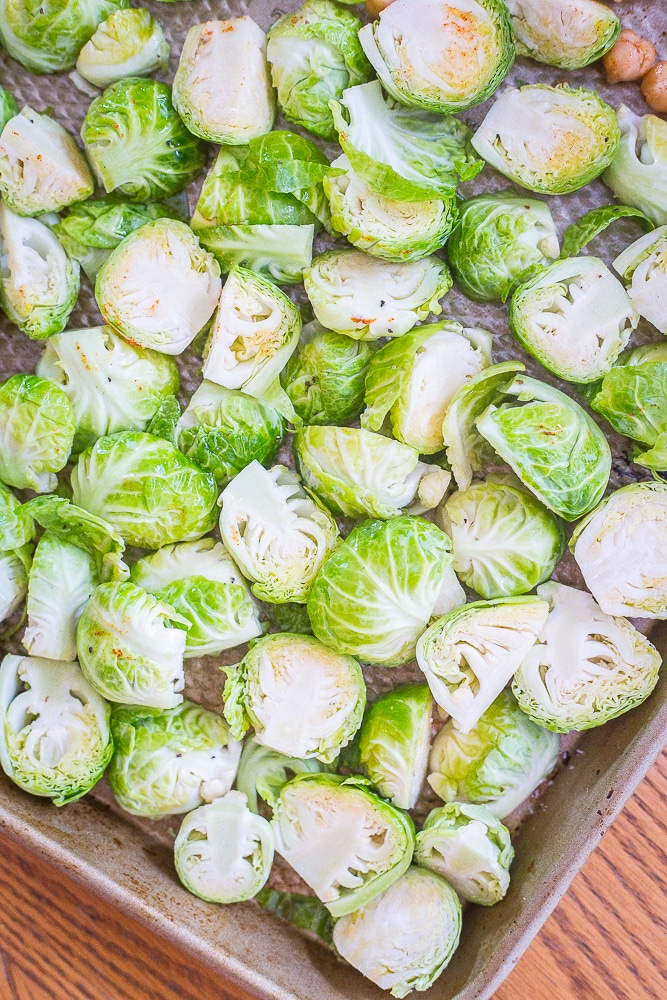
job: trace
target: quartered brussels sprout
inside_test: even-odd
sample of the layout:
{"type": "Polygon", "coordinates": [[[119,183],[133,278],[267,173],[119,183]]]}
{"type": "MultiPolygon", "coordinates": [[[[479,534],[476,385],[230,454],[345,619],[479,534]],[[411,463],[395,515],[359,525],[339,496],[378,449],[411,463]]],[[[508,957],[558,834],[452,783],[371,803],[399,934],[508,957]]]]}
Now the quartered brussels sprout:
{"type": "Polygon", "coordinates": [[[475,150],[493,167],[523,188],[546,194],[563,194],[577,190],[592,181],[610,165],[619,143],[620,130],[614,111],[593,91],[582,88],[573,89],[566,85],[531,84],[516,88],[508,88],[498,97],[471,141],[475,150]]]}
{"type": "Polygon", "coordinates": [[[326,509],[304,490],[297,475],[281,465],[266,470],[255,460],[239,473],[221,493],[220,531],[225,544],[247,579],[252,582],[252,589],[256,596],[271,603],[304,602],[324,561],[337,544],[339,537],[336,522],[326,509]]]}
{"type": "Polygon", "coordinates": [[[71,451],[75,429],[75,419],[73,410],[65,392],[54,383],[36,376],[17,374],[0,383],[0,480],[6,484],[21,489],[29,488],[41,494],[54,489],[57,483],[56,475],[66,464],[71,451]]]}
{"type": "Polygon", "coordinates": [[[85,159],[70,133],[48,114],[39,114],[26,105],[20,113],[8,120],[0,134],[0,193],[11,210],[20,215],[31,216],[60,209],[89,197],[94,192],[94,181],[85,159]]]}
{"type": "Polygon", "coordinates": [[[422,0],[417,18],[411,0],[397,0],[380,12],[379,21],[364,27],[359,35],[362,46],[385,89],[403,103],[446,114],[462,111],[488,99],[507,75],[514,60],[514,48],[509,15],[505,4],[499,0],[422,0]]]}
{"type": "Polygon", "coordinates": [[[628,285],[627,292],[632,304],[639,314],[650,322],[663,334],[667,334],[667,224],[635,241],[613,261],[614,269],[622,276],[628,285]]]}
{"type": "Polygon", "coordinates": [[[549,602],[550,611],[536,644],[528,653],[514,677],[512,689],[522,710],[537,724],[555,732],[589,729],[600,725],[641,704],[655,688],[662,659],[655,647],[623,617],[613,617],[603,612],[589,593],[553,582],[538,587],[539,597],[549,602]]]}
{"type": "MultiPolygon", "coordinates": [[[[19,108],[13,96],[10,92],[0,85],[0,132],[4,129],[5,123],[18,114],[19,108]]],[[[2,29],[0,26],[0,38],[2,29]]]]}
{"type": "Polygon", "coordinates": [[[155,819],[187,812],[227,794],[233,784],[241,752],[241,744],[231,739],[227,725],[221,716],[185,699],[178,707],[162,710],[132,706],[113,706],[111,720],[114,750],[108,774],[109,783],[118,803],[130,813],[155,819]]]}
{"type": "Polygon", "coordinates": [[[14,549],[0,550],[0,623],[11,617],[18,609],[26,596],[28,585],[28,573],[30,566],[32,546],[27,545],[14,549]]]}
{"type": "Polygon", "coordinates": [[[217,143],[243,144],[270,131],[275,118],[275,96],[271,85],[266,57],[266,36],[260,27],[248,16],[225,20],[212,20],[192,26],[186,35],[173,84],[174,105],[190,131],[204,139],[217,143]]]}
{"type": "Polygon", "coordinates": [[[366,82],[372,75],[372,70],[363,53],[358,36],[361,23],[352,13],[327,0],[307,0],[298,11],[285,14],[269,29],[267,52],[273,83],[277,89],[278,103],[287,120],[300,125],[324,139],[336,140],[336,133],[329,102],[340,97],[345,89],[366,82]]]}
{"type": "Polygon", "coordinates": [[[183,821],[174,844],[174,857],[177,873],[186,889],[208,902],[227,904],[250,899],[258,893],[269,877],[274,855],[274,834],[269,822],[249,809],[244,795],[238,791],[229,791],[225,795],[190,812],[183,821]]]}
{"type": "Polygon", "coordinates": [[[87,682],[77,664],[23,656],[4,656],[0,670],[0,763],[6,775],[20,787],[34,795],[50,798],[58,806],[75,801],[91,789],[102,776],[113,752],[109,723],[110,707],[87,682]]]}
{"type": "Polygon", "coordinates": [[[485,712],[472,730],[465,735],[451,722],[447,723],[436,737],[431,750],[430,765],[432,772],[427,779],[436,794],[446,802],[459,802],[485,805],[496,818],[503,819],[519,806],[554,769],[559,758],[559,740],[557,735],[533,723],[521,709],[509,691],[504,691],[485,712]]]}
{"type": "Polygon", "coordinates": [[[457,730],[465,734],[470,732],[509,682],[535,642],[546,620],[549,609],[547,602],[534,597],[518,597],[476,602],[465,605],[440,618],[423,633],[417,644],[416,657],[436,702],[453,720],[457,730]]]}
{"type": "Polygon", "coordinates": [[[223,273],[230,273],[236,266],[241,266],[280,284],[293,284],[303,281],[304,269],[311,264],[315,225],[258,224],[254,225],[219,225],[196,229],[200,241],[217,259],[223,273]]]}
{"type": "Polygon", "coordinates": [[[431,313],[438,315],[443,311],[440,302],[451,286],[452,282],[446,263],[436,257],[426,257],[421,260],[406,263],[378,260],[363,252],[350,249],[335,249],[318,256],[304,273],[304,286],[317,318],[324,327],[355,339],[376,340],[385,337],[401,337],[431,313]]]}
{"type": "Polygon", "coordinates": [[[327,764],[335,760],[341,748],[351,741],[361,722],[366,701],[366,690],[360,666],[354,658],[334,651],[309,635],[278,633],[268,635],[253,644],[241,663],[234,667],[226,667],[227,679],[224,691],[225,715],[234,737],[241,739],[249,726],[254,726],[256,742],[287,756],[305,759],[315,757],[327,764]]]}
{"type": "Polygon", "coordinates": [[[547,64],[570,70],[581,68],[602,57],[612,46],[620,33],[621,27],[618,17],[609,7],[597,0],[507,0],[507,6],[510,13],[517,53],[547,64]]]}
{"type": "Polygon", "coordinates": [[[276,850],[310,887],[334,917],[340,917],[366,904],[397,880],[409,867],[414,847],[414,826],[409,816],[369,791],[365,779],[326,774],[300,774],[283,787],[275,807],[272,824],[276,838],[276,850]]]}
{"type": "Polygon", "coordinates": [[[46,225],[36,219],[22,217],[14,213],[0,200],[0,304],[10,320],[32,339],[43,339],[63,330],[76,303],[79,290],[79,265],[70,259],[57,238],[46,225]]]}
{"type": "Polygon", "coordinates": [[[172,608],[189,623],[184,654],[185,658],[203,655],[214,655],[263,634],[256,608],[245,581],[223,545],[210,537],[196,541],[168,545],[136,562],[131,569],[131,581],[172,608]]]}
{"type": "Polygon", "coordinates": [[[388,799],[393,805],[403,809],[412,809],[417,803],[426,774],[431,738],[431,725],[433,702],[428,686],[424,684],[413,684],[395,688],[375,701],[366,713],[358,737],[359,762],[363,772],[382,797],[388,799]]]}
{"type": "Polygon", "coordinates": [[[621,137],[617,152],[601,178],[610,187],[615,197],[624,204],[633,206],[641,210],[658,226],[667,225],[667,122],[655,115],[638,116],[622,104],[617,113],[621,137]]]}
{"type": "Polygon", "coordinates": [[[35,527],[32,518],[14,494],[4,483],[0,482],[0,553],[20,548],[34,539],[35,527]]]}
{"type": "Polygon", "coordinates": [[[104,319],[132,344],[174,355],[182,353],[210,320],[220,296],[221,285],[219,265],[213,256],[203,248],[189,226],[177,220],[161,219],[146,224],[128,235],[111,253],[97,274],[95,288],[96,299],[104,319]]]}
{"type": "Polygon", "coordinates": [[[250,809],[256,813],[260,812],[259,797],[273,810],[283,786],[296,775],[303,773],[319,773],[330,770],[328,766],[316,758],[299,758],[287,756],[264,746],[251,737],[244,742],[235,783],[237,789],[245,795],[250,809]]]}
{"type": "Polygon", "coordinates": [[[549,206],[544,202],[521,196],[510,189],[503,192],[480,194],[463,202],[459,207],[459,219],[447,243],[447,255],[457,283],[467,297],[475,301],[506,301],[516,285],[524,279],[532,268],[545,265],[559,256],[559,243],[549,206]]]}
{"type": "Polygon", "coordinates": [[[511,332],[524,348],[551,372],[568,381],[586,383],[599,380],[612,366],[625,346],[638,323],[639,317],[621,284],[598,257],[582,256],[560,260],[543,269],[518,287],[511,299],[508,318],[511,332]]]}
{"type": "Polygon", "coordinates": [[[366,379],[366,408],[361,418],[362,427],[380,432],[388,415],[395,437],[421,454],[433,454],[442,451],[444,444],[442,425],[445,414],[457,391],[492,363],[492,335],[485,330],[464,327],[454,320],[445,320],[435,324],[419,326],[406,335],[383,346],[372,359],[366,379]]]}
{"type": "Polygon", "coordinates": [[[99,438],[94,446],[81,454],[71,476],[74,503],[109,522],[123,537],[127,544],[149,549],[156,549],[171,542],[194,540],[207,533],[215,525],[217,492],[214,478],[187,459],[168,441],[142,432],[122,432],[99,438]]]}
{"type": "MultiPolygon", "coordinates": [[[[400,516],[387,521],[367,520],[354,529],[326,560],[309,595],[307,606],[315,635],[323,642],[340,652],[357,656],[365,662],[394,666],[403,665],[413,658],[417,640],[428,624],[444,588],[451,586],[446,572],[451,565],[450,539],[432,523],[418,517],[400,516]]],[[[461,588],[448,608],[440,601],[439,613],[443,614],[466,600],[461,588]]]]}
{"type": "Polygon", "coordinates": [[[629,438],[634,442],[631,452],[632,461],[655,472],[667,470],[667,362],[663,360],[652,362],[649,357],[646,361],[636,364],[619,365],[606,374],[596,393],[590,401],[590,407],[607,419],[615,430],[629,438]]]}
{"type": "Polygon", "coordinates": [[[469,487],[453,494],[447,500],[443,509],[443,527],[453,541],[453,568],[463,582],[487,600],[503,597],[515,597],[528,592],[538,584],[549,579],[564,550],[565,540],[563,528],[558,519],[519,484],[490,476],[486,481],[472,483],[469,487]]]}
{"type": "Polygon", "coordinates": [[[102,89],[127,77],[143,76],[158,71],[167,71],[170,48],[160,24],[153,18],[149,11],[143,8],[130,8],[115,11],[97,27],[92,36],[80,50],[76,63],[76,70],[88,82],[102,89]]]}
{"type": "Polygon", "coordinates": [[[415,862],[442,876],[462,898],[479,905],[489,906],[498,903],[506,894],[510,881],[509,868],[514,857],[509,830],[483,805],[450,802],[445,806],[432,810],[427,817],[423,828],[416,836],[415,862]]]}
{"type": "Polygon", "coordinates": [[[171,89],[166,83],[139,77],[127,77],[111,85],[90,104],[82,126],[81,134],[85,147],[98,179],[107,192],[118,191],[133,201],[148,201],[179,193],[197,175],[205,161],[204,144],[186,128],[172,104],[171,89]]]}

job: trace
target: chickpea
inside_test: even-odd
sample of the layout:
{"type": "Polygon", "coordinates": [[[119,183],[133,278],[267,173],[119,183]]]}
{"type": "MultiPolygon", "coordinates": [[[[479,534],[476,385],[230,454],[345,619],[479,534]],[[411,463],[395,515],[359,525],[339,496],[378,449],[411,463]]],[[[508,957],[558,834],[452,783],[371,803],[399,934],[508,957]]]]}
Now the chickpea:
{"type": "Polygon", "coordinates": [[[609,83],[638,80],[646,74],[657,58],[656,49],[650,41],[637,34],[632,29],[623,29],[613,47],[605,54],[602,61],[609,83]]]}
{"type": "Polygon", "coordinates": [[[645,76],[642,82],[641,89],[643,95],[647,103],[652,110],[663,113],[667,112],[667,61],[660,61],[655,64],[645,76]]]}
{"type": "Polygon", "coordinates": [[[366,0],[365,5],[368,12],[373,18],[378,18],[381,12],[395,0],[366,0]]]}

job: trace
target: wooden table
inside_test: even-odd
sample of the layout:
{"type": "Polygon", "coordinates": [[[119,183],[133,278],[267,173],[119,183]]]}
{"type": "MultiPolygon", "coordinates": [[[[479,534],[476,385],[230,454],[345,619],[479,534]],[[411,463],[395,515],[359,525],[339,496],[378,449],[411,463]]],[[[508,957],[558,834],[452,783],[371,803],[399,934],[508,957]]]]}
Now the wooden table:
{"type": "MultiPolygon", "coordinates": [[[[615,824],[576,879],[573,886],[522,960],[495,996],[497,1000],[667,1000],[667,751],[650,772],[615,824]]],[[[3,837],[0,841],[0,1000],[247,1000],[247,995],[190,958],[3,837]]]]}

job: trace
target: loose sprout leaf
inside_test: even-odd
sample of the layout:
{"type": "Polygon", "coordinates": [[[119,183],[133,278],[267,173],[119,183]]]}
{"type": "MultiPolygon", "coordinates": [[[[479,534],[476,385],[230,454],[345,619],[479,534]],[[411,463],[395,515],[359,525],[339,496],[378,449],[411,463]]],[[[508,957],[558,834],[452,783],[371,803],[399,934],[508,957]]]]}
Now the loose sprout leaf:
{"type": "Polygon", "coordinates": [[[273,810],[283,786],[298,773],[318,773],[332,769],[316,758],[304,759],[286,755],[264,746],[252,738],[248,738],[244,744],[235,783],[238,790],[245,794],[249,808],[256,812],[260,812],[258,796],[273,810]]]}
{"type": "Polygon", "coordinates": [[[4,87],[0,86],[0,134],[9,120],[18,114],[19,108],[12,94],[4,87]]]}
{"type": "Polygon", "coordinates": [[[302,281],[305,269],[311,264],[315,227],[312,223],[304,225],[267,224],[259,225],[219,225],[203,228],[197,228],[193,219],[193,224],[202,245],[216,257],[223,273],[229,273],[237,266],[242,266],[268,279],[281,284],[294,284],[302,281]]]}
{"type": "Polygon", "coordinates": [[[258,903],[265,909],[288,922],[297,928],[314,934],[330,947],[333,943],[333,919],[327,908],[315,897],[280,891],[275,889],[263,888],[255,897],[258,903]]]}
{"type": "Polygon", "coordinates": [[[650,231],[654,229],[655,225],[643,212],[638,209],[623,205],[611,205],[594,209],[588,212],[576,222],[569,225],[564,234],[560,258],[576,257],[592,240],[607,229],[609,225],[618,219],[627,218],[634,218],[644,228],[650,231]]]}
{"type": "Polygon", "coordinates": [[[35,529],[32,517],[11,490],[0,481],[0,552],[5,552],[23,547],[33,539],[35,534],[35,529]]]}

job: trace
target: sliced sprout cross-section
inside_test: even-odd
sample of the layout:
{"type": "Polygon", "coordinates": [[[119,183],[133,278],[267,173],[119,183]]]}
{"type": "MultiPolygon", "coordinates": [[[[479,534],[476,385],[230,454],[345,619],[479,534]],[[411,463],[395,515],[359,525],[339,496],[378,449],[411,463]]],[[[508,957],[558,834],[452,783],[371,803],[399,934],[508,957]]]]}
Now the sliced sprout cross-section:
{"type": "Polygon", "coordinates": [[[284,785],[296,775],[302,773],[320,773],[329,770],[329,766],[312,757],[306,759],[287,756],[264,746],[249,736],[244,742],[235,783],[238,790],[245,794],[249,808],[254,812],[260,813],[260,797],[272,811],[284,785]]]}
{"type": "Polygon", "coordinates": [[[615,197],[624,204],[639,208],[658,226],[667,225],[667,121],[651,113],[640,117],[622,104],[617,113],[621,136],[618,150],[601,178],[611,189],[615,197]]]}
{"type": "Polygon", "coordinates": [[[41,494],[54,489],[57,483],[56,474],[64,468],[71,452],[75,429],[74,413],[67,396],[59,385],[36,376],[17,374],[0,383],[0,481],[19,489],[29,488],[41,494]]]}
{"type": "Polygon", "coordinates": [[[157,71],[166,72],[168,65],[170,48],[160,25],[145,8],[127,8],[115,11],[97,27],[92,36],[80,50],[76,63],[76,70],[86,81],[102,89],[126,77],[144,76],[157,71]]]}
{"type": "Polygon", "coordinates": [[[11,617],[18,610],[26,595],[28,586],[28,576],[31,560],[32,548],[31,544],[14,549],[8,549],[0,551],[0,623],[11,617]]]}
{"type": "Polygon", "coordinates": [[[507,6],[510,12],[517,53],[547,64],[570,70],[581,68],[602,57],[612,47],[620,32],[621,26],[618,18],[612,9],[597,0],[507,0],[507,6]]]}
{"type": "Polygon", "coordinates": [[[626,280],[628,297],[639,314],[650,322],[663,334],[667,334],[667,224],[640,238],[623,251],[613,262],[613,268],[626,280]]]}

